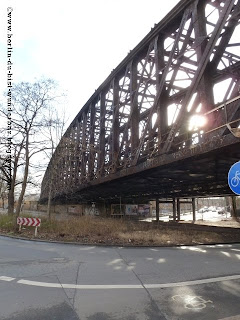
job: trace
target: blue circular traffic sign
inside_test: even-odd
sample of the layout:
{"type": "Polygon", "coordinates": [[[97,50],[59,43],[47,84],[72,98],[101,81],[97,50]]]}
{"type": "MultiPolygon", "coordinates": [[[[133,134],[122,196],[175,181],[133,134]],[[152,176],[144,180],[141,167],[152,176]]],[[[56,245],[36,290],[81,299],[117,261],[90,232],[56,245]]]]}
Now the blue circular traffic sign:
{"type": "Polygon", "coordinates": [[[228,183],[230,188],[235,194],[240,195],[240,161],[236,163],[230,168],[228,175],[228,183]]]}

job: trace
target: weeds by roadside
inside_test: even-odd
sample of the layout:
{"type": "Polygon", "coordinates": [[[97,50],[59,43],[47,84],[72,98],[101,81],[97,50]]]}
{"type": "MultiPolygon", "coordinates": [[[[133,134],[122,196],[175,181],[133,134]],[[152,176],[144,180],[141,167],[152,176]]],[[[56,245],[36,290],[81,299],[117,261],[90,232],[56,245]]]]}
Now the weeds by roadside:
{"type": "MultiPolygon", "coordinates": [[[[39,239],[63,241],[70,242],[70,241],[93,244],[100,243],[104,244],[135,245],[163,245],[211,243],[234,242],[239,242],[240,238],[239,233],[230,233],[193,230],[178,226],[170,228],[166,225],[133,221],[121,220],[106,218],[83,216],[84,217],[71,218],[63,220],[49,220],[45,217],[41,217],[42,222],[37,237],[39,239]]],[[[0,215],[0,233],[13,234],[24,237],[30,238],[34,238],[34,227],[23,227],[21,233],[14,231],[14,222],[16,218],[15,216],[0,215]]],[[[31,217],[23,214],[23,216],[31,217]]]]}
{"type": "Polygon", "coordinates": [[[0,215],[0,229],[2,229],[8,231],[13,231],[14,225],[14,218],[12,216],[4,215],[0,215]]]}

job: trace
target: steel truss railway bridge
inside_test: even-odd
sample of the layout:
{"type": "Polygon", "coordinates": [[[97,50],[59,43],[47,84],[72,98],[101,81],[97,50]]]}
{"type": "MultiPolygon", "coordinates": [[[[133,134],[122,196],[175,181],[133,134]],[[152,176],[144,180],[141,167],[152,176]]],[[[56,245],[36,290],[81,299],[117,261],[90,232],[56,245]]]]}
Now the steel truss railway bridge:
{"type": "Polygon", "coordinates": [[[147,34],[144,38],[111,73],[94,93],[76,116],[62,138],[49,164],[42,182],[41,200],[44,204],[49,196],[54,203],[63,203],[104,202],[112,203],[121,201],[127,203],[153,199],[176,198],[188,198],[217,195],[231,195],[227,180],[228,171],[232,164],[240,160],[240,47],[239,39],[240,29],[240,0],[181,0],[171,12],[147,34]]]}

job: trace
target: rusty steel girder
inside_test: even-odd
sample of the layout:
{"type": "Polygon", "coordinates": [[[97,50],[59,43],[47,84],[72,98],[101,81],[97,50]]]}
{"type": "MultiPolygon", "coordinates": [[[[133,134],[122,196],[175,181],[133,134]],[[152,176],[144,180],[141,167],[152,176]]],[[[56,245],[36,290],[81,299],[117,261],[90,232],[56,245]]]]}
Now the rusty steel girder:
{"type": "MultiPolygon", "coordinates": [[[[206,157],[214,151],[216,159],[217,151],[232,146],[231,159],[227,164],[240,155],[235,150],[240,149],[238,133],[240,123],[240,43],[235,40],[239,34],[240,0],[182,0],[125,58],[95,92],[83,107],[72,122],[62,138],[49,164],[42,182],[41,201],[46,201],[51,187],[51,198],[60,202],[61,198],[94,201],[99,197],[93,189],[100,190],[102,199],[104,199],[104,183],[114,182],[115,190],[108,190],[106,197],[110,199],[114,195],[124,193],[120,186],[117,193],[117,180],[130,176],[129,183],[134,183],[134,174],[137,180],[140,176],[151,185],[150,180],[146,180],[152,174],[143,173],[144,171],[158,169],[162,166],[173,164],[182,160],[187,171],[186,159],[206,157]],[[96,187],[101,185],[101,189],[96,187]]],[[[147,192],[149,187],[129,188],[130,196],[147,194],[150,196],[157,193],[167,196],[171,194],[180,195],[179,188],[172,180],[166,178],[166,184],[156,183],[156,178],[152,184],[153,192],[147,192]]],[[[197,187],[200,194],[205,194],[203,184],[194,183],[188,195],[192,195],[197,187]]],[[[215,180],[216,189],[222,190],[216,193],[227,193],[226,186],[222,188],[224,181],[215,180]]],[[[177,174],[174,178],[182,180],[177,174]]]]}

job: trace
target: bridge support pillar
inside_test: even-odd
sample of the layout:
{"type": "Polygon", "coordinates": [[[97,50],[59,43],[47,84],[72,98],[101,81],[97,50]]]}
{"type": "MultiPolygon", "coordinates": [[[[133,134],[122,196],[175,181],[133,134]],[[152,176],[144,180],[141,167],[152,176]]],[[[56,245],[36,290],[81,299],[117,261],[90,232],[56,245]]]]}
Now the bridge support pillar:
{"type": "Polygon", "coordinates": [[[176,222],[176,200],[177,199],[173,198],[173,221],[176,222]]]}
{"type": "Polygon", "coordinates": [[[196,220],[196,207],[195,198],[192,198],[192,205],[193,219],[193,224],[196,220]]]}
{"type": "Polygon", "coordinates": [[[181,199],[177,198],[177,219],[179,222],[181,218],[180,213],[181,212],[180,207],[180,200],[181,199]]]}
{"type": "Polygon", "coordinates": [[[231,212],[232,218],[236,220],[237,218],[237,211],[236,200],[236,196],[231,196],[231,212]]]}
{"type": "Polygon", "coordinates": [[[159,200],[160,199],[156,198],[156,221],[159,221],[159,200]]]}

